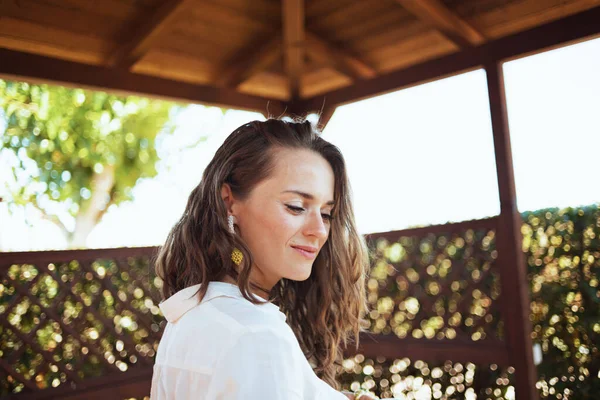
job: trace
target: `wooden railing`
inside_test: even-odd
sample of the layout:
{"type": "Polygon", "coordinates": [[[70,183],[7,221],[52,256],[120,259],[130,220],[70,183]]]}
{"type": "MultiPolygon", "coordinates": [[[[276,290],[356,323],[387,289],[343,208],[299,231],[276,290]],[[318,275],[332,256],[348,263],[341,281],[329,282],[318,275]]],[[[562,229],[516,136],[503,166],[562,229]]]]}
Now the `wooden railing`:
{"type": "MultiPolygon", "coordinates": [[[[14,397],[33,399],[65,398],[74,399],[143,397],[149,394],[153,360],[164,324],[158,308],[160,281],[155,278],[152,259],[158,248],[136,248],[10,253],[0,253],[1,386],[3,395],[22,393],[14,397]]],[[[367,358],[408,358],[436,363],[448,360],[509,367],[509,354],[503,335],[504,326],[500,304],[501,295],[495,241],[498,218],[367,235],[372,255],[372,268],[368,286],[368,296],[371,307],[369,332],[362,335],[358,353],[367,358]]],[[[352,346],[345,351],[348,358],[357,354],[352,346]]]]}
{"type": "Polygon", "coordinates": [[[372,308],[370,334],[365,334],[359,351],[366,356],[374,357],[384,354],[393,358],[407,357],[435,362],[447,360],[508,365],[508,356],[502,333],[502,320],[499,306],[500,288],[500,277],[497,265],[497,252],[495,246],[496,218],[367,235],[367,239],[372,253],[372,270],[368,284],[369,298],[372,308]]]}
{"type": "Polygon", "coordinates": [[[9,253],[0,253],[0,301],[2,394],[22,392],[24,398],[91,398],[90,391],[105,398],[131,397],[148,395],[154,357],[164,324],[158,308],[159,298],[151,260],[156,251],[155,247],[110,249],[9,253]]]}

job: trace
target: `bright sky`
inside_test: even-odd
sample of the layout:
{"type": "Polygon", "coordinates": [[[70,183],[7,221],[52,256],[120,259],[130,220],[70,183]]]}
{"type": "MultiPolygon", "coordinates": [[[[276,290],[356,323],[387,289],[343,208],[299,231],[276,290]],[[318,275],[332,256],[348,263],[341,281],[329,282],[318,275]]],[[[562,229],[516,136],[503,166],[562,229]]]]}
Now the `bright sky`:
{"type": "MultiPolygon", "coordinates": [[[[480,218],[499,214],[498,193],[485,73],[479,70],[338,108],[322,136],[341,148],[347,162],[355,201],[355,212],[359,229],[363,233],[401,229],[410,226],[480,218]]],[[[600,58],[600,38],[572,46],[506,63],[504,67],[519,210],[524,211],[550,207],[575,206],[600,202],[600,186],[597,175],[600,140],[600,58]]],[[[163,137],[157,146],[161,157],[158,177],[140,182],[134,190],[135,201],[111,208],[89,237],[88,246],[93,248],[162,244],[170,228],[182,213],[189,193],[199,181],[204,168],[227,135],[245,122],[264,118],[260,114],[231,110],[223,116],[218,108],[193,106],[181,115],[178,123],[180,127],[173,136],[163,137]],[[180,150],[204,135],[208,139],[189,149],[180,150]]],[[[0,203],[0,250],[59,249],[67,245],[50,223],[34,219],[33,227],[25,224],[23,214],[8,216],[6,204],[0,203]]],[[[0,161],[0,180],[3,165],[0,161]]]]}

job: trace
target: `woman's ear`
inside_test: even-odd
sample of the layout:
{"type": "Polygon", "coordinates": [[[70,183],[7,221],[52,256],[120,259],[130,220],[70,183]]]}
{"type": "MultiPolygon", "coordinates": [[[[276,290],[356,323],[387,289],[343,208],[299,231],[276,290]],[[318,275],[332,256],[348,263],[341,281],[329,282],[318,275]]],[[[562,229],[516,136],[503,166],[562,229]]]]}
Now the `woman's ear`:
{"type": "Polygon", "coordinates": [[[233,214],[232,208],[234,201],[233,194],[229,185],[230,184],[224,183],[221,188],[221,197],[225,205],[228,212],[228,213],[233,214]]]}

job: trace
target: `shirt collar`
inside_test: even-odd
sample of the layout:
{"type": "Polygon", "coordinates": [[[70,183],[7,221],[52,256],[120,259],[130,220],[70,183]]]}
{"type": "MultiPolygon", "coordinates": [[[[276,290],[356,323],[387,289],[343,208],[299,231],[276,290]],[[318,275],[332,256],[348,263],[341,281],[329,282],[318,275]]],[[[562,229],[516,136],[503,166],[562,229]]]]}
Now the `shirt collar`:
{"type": "MultiPolygon", "coordinates": [[[[195,306],[220,296],[239,298],[249,302],[248,300],[244,298],[238,286],[230,283],[217,281],[210,281],[204,297],[201,302],[196,294],[199,291],[201,284],[194,285],[181,290],[159,304],[159,307],[168,322],[174,323],[195,306]]],[[[280,311],[279,307],[271,302],[261,304],[252,304],[264,311],[278,316],[281,320],[286,321],[286,315],[280,311]]]]}

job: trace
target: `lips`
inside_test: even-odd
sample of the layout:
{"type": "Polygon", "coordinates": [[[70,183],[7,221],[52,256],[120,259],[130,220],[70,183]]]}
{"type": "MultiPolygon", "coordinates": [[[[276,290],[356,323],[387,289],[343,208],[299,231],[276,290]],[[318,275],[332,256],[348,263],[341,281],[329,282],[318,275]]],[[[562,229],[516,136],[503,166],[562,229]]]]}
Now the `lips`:
{"type": "Polygon", "coordinates": [[[305,257],[311,259],[315,258],[318,250],[316,247],[308,246],[292,245],[291,247],[293,248],[305,257]]]}
{"type": "Polygon", "coordinates": [[[315,253],[317,252],[317,248],[316,247],[308,246],[292,245],[292,247],[303,250],[308,252],[315,253]]]}

